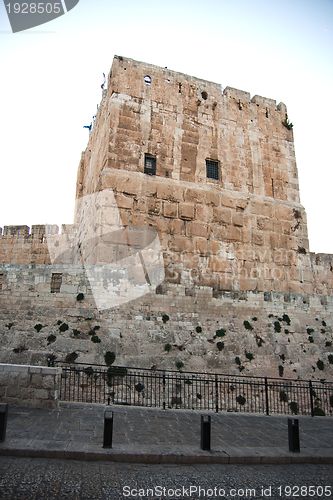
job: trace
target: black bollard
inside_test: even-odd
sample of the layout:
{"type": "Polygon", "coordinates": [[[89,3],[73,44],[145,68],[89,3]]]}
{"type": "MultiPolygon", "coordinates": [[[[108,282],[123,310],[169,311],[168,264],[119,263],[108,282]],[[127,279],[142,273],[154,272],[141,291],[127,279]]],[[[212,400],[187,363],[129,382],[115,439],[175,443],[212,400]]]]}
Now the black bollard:
{"type": "Polygon", "coordinates": [[[104,427],[103,444],[103,448],[112,448],[113,428],[113,411],[107,408],[105,411],[104,416],[104,427]]]}
{"type": "Polygon", "coordinates": [[[300,448],[299,429],[299,421],[298,419],[294,419],[288,418],[288,435],[289,447],[289,451],[294,452],[300,452],[300,448]]]}
{"type": "Polygon", "coordinates": [[[203,450],[210,451],[211,447],[211,416],[206,415],[202,415],[201,418],[201,449],[203,450]]]}
{"type": "Polygon", "coordinates": [[[6,441],[5,440],[7,423],[8,409],[8,404],[6,404],[2,403],[1,405],[0,403],[0,442],[6,441]]]}

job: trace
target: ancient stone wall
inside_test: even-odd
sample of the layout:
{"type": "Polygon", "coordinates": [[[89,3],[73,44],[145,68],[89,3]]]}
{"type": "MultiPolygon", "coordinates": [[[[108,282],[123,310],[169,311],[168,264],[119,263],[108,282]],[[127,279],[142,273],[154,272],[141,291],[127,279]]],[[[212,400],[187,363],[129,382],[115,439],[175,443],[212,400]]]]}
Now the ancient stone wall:
{"type": "Polygon", "coordinates": [[[49,408],[53,408],[57,405],[59,381],[61,370],[60,368],[50,368],[37,366],[5,364],[0,364],[0,391],[1,401],[22,406],[49,408]]]}
{"type": "Polygon", "coordinates": [[[120,306],[100,311],[96,308],[92,288],[81,267],[65,266],[20,266],[4,265],[7,281],[0,293],[0,328],[1,342],[0,361],[13,363],[46,364],[49,358],[90,363],[104,363],[106,351],[115,353],[115,364],[175,369],[177,361],[183,363],[184,370],[191,370],[301,378],[333,379],[333,296],[313,296],[275,292],[217,292],[209,287],[188,288],[182,285],[164,283],[154,292],[120,306]],[[50,288],[51,270],[63,274],[60,292],[52,293],[50,288]]]}
{"type": "Polygon", "coordinates": [[[248,93],[164,69],[116,56],[86,149],[82,155],[78,173],[75,225],[62,227],[60,235],[58,226],[6,226],[0,234],[0,359],[5,362],[44,364],[51,358],[103,363],[106,352],[115,352],[117,363],[144,367],[173,368],[183,362],[183,369],[304,378],[332,378],[333,255],[310,253],[305,210],[300,203],[292,130],[287,127],[285,105],[259,96],[250,97],[248,93]],[[155,284],[144,267],[145,249],[159,241],[165,277],[155,284]],[[156,175],[144,174],[145,153],[156,157],[156,175]],[[218,162],[219,179],[206,178],[206,159],[218,162]],[[139,294],[131,293],[134,281],[138,284],[139,294]],[[108,295],[110,281],[115,295],[108,295]]]}

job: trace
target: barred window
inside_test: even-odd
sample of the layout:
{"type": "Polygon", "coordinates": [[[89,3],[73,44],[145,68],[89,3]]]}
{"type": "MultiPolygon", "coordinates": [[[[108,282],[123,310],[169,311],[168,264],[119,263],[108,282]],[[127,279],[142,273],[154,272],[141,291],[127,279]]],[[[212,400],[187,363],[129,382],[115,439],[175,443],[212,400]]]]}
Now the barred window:
{"type": "Polygon", "coordinates": [[[219,162],[215,160],[212,160],[206,159],[206,174],[207,178],[212,179],[219,180],[219,162]]]}
{"type": "Polygon", "coordinates": [[[2,273],[0,273],[0,292],[3,288],[4,282],[4,274],[2,273]]]}
{"type": "Polygon", "coordinates": [[[52,273],[51,282],[51,293],[59,293],[61,288],[62,280],[62,274],[60,273],[52,273]]]}
{"type": "Polygon", "coordinates": [[[150,175],[156,175],[156,157],[152,155],[148,154],[145,154],[144,173],[150,175]]]}

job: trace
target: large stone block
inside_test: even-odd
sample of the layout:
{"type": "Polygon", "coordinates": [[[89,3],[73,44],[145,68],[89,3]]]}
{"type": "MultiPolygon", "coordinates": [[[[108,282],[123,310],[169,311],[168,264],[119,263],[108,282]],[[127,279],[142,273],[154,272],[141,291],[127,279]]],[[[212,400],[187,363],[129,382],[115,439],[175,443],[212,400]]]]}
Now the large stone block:
{"type": "Polygon", "coordinates": [[[178,207],[177,203],[173,203],[165,201],[164,203],[163,201],[163,213],[164,217],[173,218],[177,218],[178,214],[178,207]]]}
{"type": "Polygon", "coordinates": [[[192,221],[194,222],[188,222],[186,226],[186,235],[190,237],[196,236],[200,237],[207,238],[210,232],[209,226],[207,225],[196,222],[192,221]]]}
{"type": "Polygon", "coordinates": [[[122,194],[117,194],[116,197],[116,201],[119,208],[130,209],[132,209],[134,201],[132,197],[122,194]]]}
{"type": "Polygon", "coordinates": [[[231,224],[232,216],[232,210],[231,210],[227,208],[214,208],[213,217],[213,221],[220,224],[231,224]]]}
{"type": "Polygon", "coordinates": [[[180,203],[179,206],[179,217],[184,220],[190,220],[194,219],[195,212],[194,209],[194,204],[190,203],[180,203]]]}
{"type": "Polygon", "coordinates": [[[174,185],[174,183],[167,184],[163,183],[161,183],[157,185],[157,198],[158,198],[174,202],[178,202],[183,201],[183,188],[180,186],[174,185]]]}

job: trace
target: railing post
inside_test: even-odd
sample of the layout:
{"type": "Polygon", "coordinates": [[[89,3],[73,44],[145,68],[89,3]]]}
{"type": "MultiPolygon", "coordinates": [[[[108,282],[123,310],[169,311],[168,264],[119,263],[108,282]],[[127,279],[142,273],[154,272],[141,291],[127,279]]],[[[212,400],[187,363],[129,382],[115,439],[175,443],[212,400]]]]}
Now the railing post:
{"type": "Polygon", "coordinates": [[[268,381],[266,376],[265,379],[265,394],[266,410],[266,415],[269,416],[269,403],[268,386],[268,381]]]}
{"type": "Polygon", "coordinates": [[[314,416],[314,408],[313,395],[313,391],[312,382],[310,379],[309,384],[310,401],[311,415],[313,418],[314,416]]]}
{"type": "Polygon", "coordinates": [[[219,410],[219,400],[218,383],[218,376],[216,373],[215,378],[215,410],[217,414],[219,410]]]}
{"type": "Polygon", "coordinates": [[[163,382],[163,407],[164,411],[166,409],[165,396],[165,387],[166,383],[165,378],[165,374],[163,371],[163,380],[162,378],[163,382]]]}

